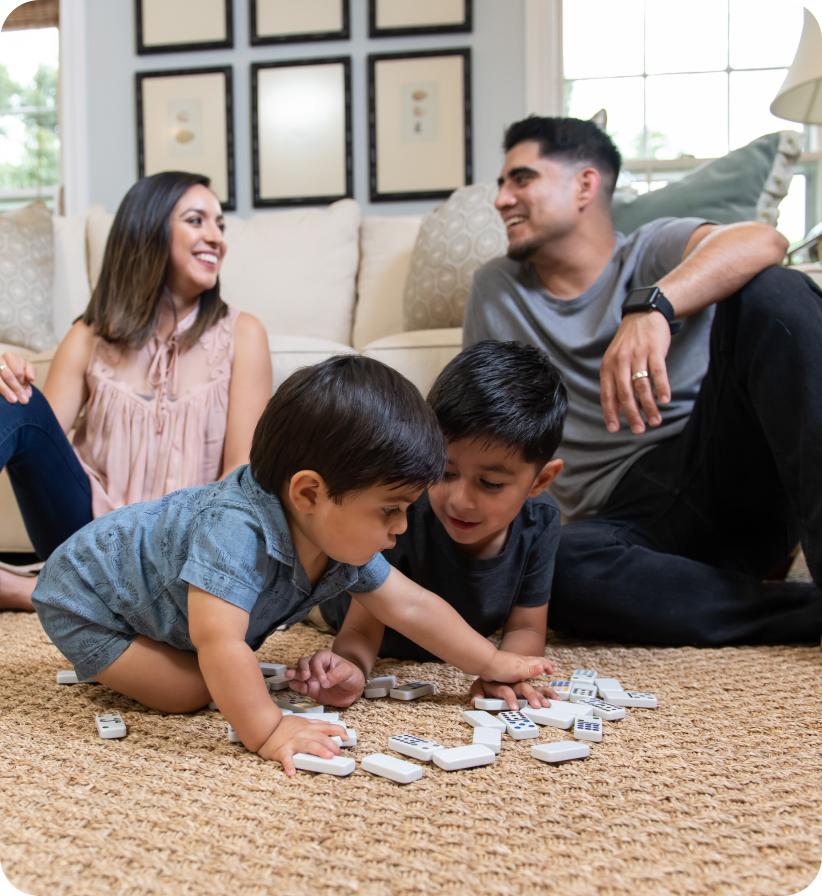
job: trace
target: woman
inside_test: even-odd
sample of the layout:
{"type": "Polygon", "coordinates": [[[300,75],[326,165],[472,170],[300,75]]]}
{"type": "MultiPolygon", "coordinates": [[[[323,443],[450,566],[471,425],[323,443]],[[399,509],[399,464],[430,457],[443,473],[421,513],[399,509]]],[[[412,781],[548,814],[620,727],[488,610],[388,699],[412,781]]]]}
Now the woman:
{"type": "MultiPolygon", "coordinates": [[[[121,201],[108,238],[100,277],[86,310],[57,348],[42,394],[33,386],[34,368],[15,353],[0,354],[0,466],[6,467],[31,541],[40,559],[46,559],[60,543],[91,520],[121,505],[157,498],[175,489],[214,481],[248,460],[254,427],[273,389],[267,335],[257,318],[228,307],[220,297],[218,274],[226,251],[222,210],[205,176],[181,172],[163,172],[136,182],[121,201]],[[73,447],[65,435],[76,425],[73,447]]],[[[31,594],[36,580],[0,569],[0,608],[31,610],[31,594]]]]}

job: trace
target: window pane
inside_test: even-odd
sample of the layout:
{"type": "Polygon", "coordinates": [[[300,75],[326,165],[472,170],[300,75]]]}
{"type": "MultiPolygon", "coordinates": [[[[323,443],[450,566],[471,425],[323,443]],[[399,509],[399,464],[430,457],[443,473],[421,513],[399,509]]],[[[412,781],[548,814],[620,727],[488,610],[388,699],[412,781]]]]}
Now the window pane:
{"type": "Polygon", "coordinates": [[[676,158],[682,156],[692,156],[700,158],[721,156],[727,152],[727,75],[723,73],[704,74],[648,76],[646,88],[648,143],[649,156],[655,158],[676,158]]]}
{"type": "Polygon", "coordinates": [[[565,77],[569,79],[608,76],[641,74],[643,70],[643,0],[626,0],[616,3],[611,0],[563,0],[563,61],[565,77]]]}
{"type": "Polygon", "coordinates": [[[665,73],[724,70],[727,65],[727,0],[690,0],[685,13],[680,0],[652,0],[646,4],[645,44],[646,73],[665,73]]]}
{"type": "Polygon", "coordinates": [[[734,72],[730,73],[730,148],[737,148],[764,134],[787,129],[802,131],[802,125],[772,115],[769,110],[769,106],[782,83],[786,74],[785,70],[734,72]]]}
{"type": "Polygon", "coordinates": [[[730,67],[738,68],[789,67],[793,59],[801,36],[803,17],[801,0],[781,0],[777,3],[772,0],[730,0],[730,67]]]}
{"type": "Polygon", "coordinates": [[[59,182],[59,142],[57,134],[57,76],[59,55],[58,32],[56,28],[0,32],[0,147],[0,190],[10,191],[21,202],[42,194],[44,186],[50,194],[51,188],[59,182]]]}
{"type": "Polygon", "coordinates": [[[627,78],[601,79],[566,82],[566,111],[569,116],[588,119],[601,108],[605,108],[608,116],[607,131],[625,157],[643,157],[643,78],[627,78]]]}

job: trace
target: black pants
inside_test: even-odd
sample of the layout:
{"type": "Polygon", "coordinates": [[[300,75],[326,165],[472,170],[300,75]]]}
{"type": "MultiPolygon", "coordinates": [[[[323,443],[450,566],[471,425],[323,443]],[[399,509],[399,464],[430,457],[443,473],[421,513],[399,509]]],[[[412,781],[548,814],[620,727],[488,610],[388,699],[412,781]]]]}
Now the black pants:
{"type": "Polygon", "coordinates": [[[563,529],[549,614],[551,628],[581,637],[664,645],[701,644],[818,642],[822,631],[822,496],[822,292],[803,274],[774,267],[763,271],[735,295],[718,304],[711,336],[710,364],[688,424],[682,432],[639,458],[619,483],[598,516],[568,524],[563,529]],[[801,542],[815,584],[762,581],[801,542]]]}

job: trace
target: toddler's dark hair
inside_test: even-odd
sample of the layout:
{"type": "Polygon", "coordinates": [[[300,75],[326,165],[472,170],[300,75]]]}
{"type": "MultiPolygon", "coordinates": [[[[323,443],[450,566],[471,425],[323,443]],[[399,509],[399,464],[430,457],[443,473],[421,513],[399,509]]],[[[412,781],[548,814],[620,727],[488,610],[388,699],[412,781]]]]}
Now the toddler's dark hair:
{"type": "Polygon", "coordinates": [[[296,371],[283,382],[268,403],[255,430],[250,455],[251,470],[260,487],[276,495],[293,474],[303,469],[316,470],[324,479],[330,496],[339,499],[346,493],[378,485],[428,487],[443,476],[446,455],[444,439],[434,414],[414,385],[391,368],[375,360],[356,355],[342,355],[296,371]]]}
{"type": "Polygon", "coordinates": [[[523,343],[486,340],[466,348],[445,367],[432,386],[428,398],[447,440],[479,439],[520,449],[526,462],[542,465],[549,461],[560,443],[567,406],[567,392],[558,370],[544,351],[523,343]]]}

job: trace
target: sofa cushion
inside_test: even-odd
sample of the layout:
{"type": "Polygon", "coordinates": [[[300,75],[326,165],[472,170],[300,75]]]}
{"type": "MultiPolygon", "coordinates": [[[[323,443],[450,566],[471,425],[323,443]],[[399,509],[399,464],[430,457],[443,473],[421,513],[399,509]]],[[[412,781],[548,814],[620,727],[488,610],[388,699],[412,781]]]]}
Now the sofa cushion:
{"type": "Polygon", "coordinates": [[[35,204],[0,215],[0,341],[36,350],[44,349],[53,345],[55,340],[52,317],[53,302],[52,293],[54,274],[54,243],[51,213],[43,203],[35,204]]]}
{"type": "Polygon", "coordinates": [[[226,219],[227,252],[221,273],[222,295],[231,305],[256,315],[270,333],[306,336],[350,345],[355,298],[355,281],[359,260],[360,208],[354,200],[341,200],[327,207],[258,213],[247,219],[231,216],[226,219]]]}
{"type": "Polygon", "coordinates": [[[437,376],[447,363],[461,350],[462,338],[461,328],[441,328],[399,333],[379,339],[363,347],[361,353],[384,363],[398,371],[415,384],[423,395],[427,394],[437,376]]]}
{"type": "Polygon", "coordinates": [[[70,328],[74,320],[84,312],[90,297],[86,255],[86,213],[80,213],[69,217],[55,215],[52,219],[54,239],[54,252],[53,321],[56,339],[61,339],[70,328]]]}
{"type": "Polygon", "coordinates": [[[402,299],[412,253],[420,227],[420,217],[388,216],[368,216],[363,219],[360,234],[360,264],[358,276],[357,295],[353,333],[353,345],[358,348],[380,337],[399,332],[403,329],[403,312],[402,299]]]}
{"type": "Polygon", "coordinates": [[[290,375],[298,369],[315,364],[335,355],[354,353],[350,345],[316,338],[287,335],[269,332],[268,336],[272,362],[274,391],[290,375]]]}
{"type": "Polygon", "coordinates": [[[667,216],[681,217],[698,216],[723,224],[747,220],[759,220],[774,225],[778,215],[777,205],[787,193],[793,173],[793,167],[801,154],[802,135],[792,131],[782,131],[763,136],[721,158],[706,163],[678,181],[640,196],[628,202],[615,200],[613,212],[614,224],[618,231],[629,233],[648,221],[667,216]]]}
{"type": "Polygon", "coordinates": [[[86,250],[88,269],[88,277],[91,290],[93,290],[99,278],[107,238],[113,221],[114,215],[98,204],[90,209],[87,217],[86,234],[86,250]]]}
{"type": "Polygon", "coordinates": [[[492,182],[462,187],[456,190],[447,201],[424,217],[412,255],[404,295],[404,329],[411,330],[462,326],[464,309],[474,272],[488,260],[506,254],[507,236],[500,217],[494,207],[496,187],[492,182]]]}

